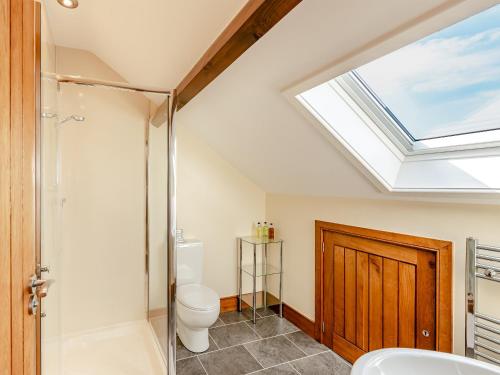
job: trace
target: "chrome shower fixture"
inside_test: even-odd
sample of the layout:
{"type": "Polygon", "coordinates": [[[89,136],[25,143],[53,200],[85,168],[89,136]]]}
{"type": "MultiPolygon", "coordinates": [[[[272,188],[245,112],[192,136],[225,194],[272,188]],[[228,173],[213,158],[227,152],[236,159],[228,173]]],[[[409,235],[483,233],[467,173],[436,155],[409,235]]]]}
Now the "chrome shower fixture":
{"type": "Polygon", "coordinates": [[[41,117],[44,118],[52,119],[53,118],[57,118],[58,116],[57,114],[53,113],[46,112],[42,112],[41,117]]]}
{"type": "Polygon", "coordinates": [[[71,120],[78,121],[76,122],[81,122],[85,121],[85,117],[83,116],[75,115],[71,115],[69,116],[68,116],[59,122],[58,121],[58,125],[64,124],[65,123],[71,120]]]}

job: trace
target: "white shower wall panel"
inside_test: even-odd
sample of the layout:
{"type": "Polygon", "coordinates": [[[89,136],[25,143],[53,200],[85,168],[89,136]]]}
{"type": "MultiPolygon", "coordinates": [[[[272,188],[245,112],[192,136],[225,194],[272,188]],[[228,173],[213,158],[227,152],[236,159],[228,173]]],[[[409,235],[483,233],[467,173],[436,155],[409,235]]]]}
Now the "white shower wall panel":
{"type": "MultiPolygon", "coordinates": [[[[59,128],[61,205],[62,211],[60,269],[56,282],[60,285],[61,321],[63,335],[146,318],[145,229],[145,129],[149,116],[149,100],[141,94],[101,88],[61,84],[59,92],[59,117],[63,118],[72,114],[84,116],[85,122],[69,121],[59,128]]],[[[57,73],[78,75],[106,80],[123,81],[121,77],[93,54],[79,50],[57,47],[56,52],[57,73]]]]}

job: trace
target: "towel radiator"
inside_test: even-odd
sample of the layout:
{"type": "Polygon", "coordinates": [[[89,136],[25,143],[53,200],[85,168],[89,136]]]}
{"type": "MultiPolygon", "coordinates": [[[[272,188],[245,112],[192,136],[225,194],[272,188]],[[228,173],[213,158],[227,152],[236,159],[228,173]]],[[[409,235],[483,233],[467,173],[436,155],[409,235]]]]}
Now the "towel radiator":
{"type": "Polygon", "coordinates": [[[500,247],[479,244],[477,240],[473,238],[467,238],[466,305],[466,336],[465,353],[467,357],[478,358],[500,365],[500,319],[477,311],[477,301],[478,293],[477,279],[484,279],[496,283],[500,283],[500,247]]]}

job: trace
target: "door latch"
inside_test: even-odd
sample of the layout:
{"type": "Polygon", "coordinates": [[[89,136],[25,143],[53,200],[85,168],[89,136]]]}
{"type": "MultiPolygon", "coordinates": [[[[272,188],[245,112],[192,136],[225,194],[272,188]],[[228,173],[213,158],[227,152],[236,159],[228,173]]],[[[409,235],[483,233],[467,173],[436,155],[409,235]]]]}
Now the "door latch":
{"type": "Polygon", "coordinates": [[[37,296],[33,294],[31,294],[29,298],[28,309],[29,314],[32,315],[36,315],[37,313],[38,308],[39,304],[39,301],[37,296]]]}
{"type": "Polygon", "coordinates": [[[28,287],[30,291],[30,295],[28,303],[28,311],[30,315],[36,315],[41,299],[47,296],[49,286],[52,282],[52,280],[46,280],[38,278],[36,275],[32,275],[29,280],[28,287]]]}

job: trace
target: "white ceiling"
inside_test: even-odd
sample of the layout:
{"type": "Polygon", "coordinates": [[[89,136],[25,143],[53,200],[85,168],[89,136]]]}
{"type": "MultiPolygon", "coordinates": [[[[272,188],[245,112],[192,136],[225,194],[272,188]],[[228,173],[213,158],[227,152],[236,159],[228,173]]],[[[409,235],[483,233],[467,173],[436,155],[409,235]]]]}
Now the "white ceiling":
{"type": "MultiPolygon", "coordinates": [[[[475,0],[467,1],[422,0],[416,1],[385,0],[305,0],[177,114],[178,126],[188,126],[231,163],[268,192],[275,193],[376,198],[386,197],[335,148],[316,129],[287,98],[287,92],[301,92],[290,88],[298,84],[304,89],[323,82],[462,18],[492,1],[475,0]],[[306,80],[322,71],[321,76],[306,80]]],[[[398,200],[402,198],[447,201],[469,201],[480,202],[484,197],[478,198],[424,194],[419,196],[397,195],[398,200]]]]}
{"type": "Polygon", "coordinates": [[[247,1],[243,0],[79,0],[79,7],[73,10],[64,8],[58,4],[56,0],[42,0],[46,6],[49,23],[56,45],[87,50],[93,53],[109,65],[130,83],[171,89],[177,85],[247,1]]]}

